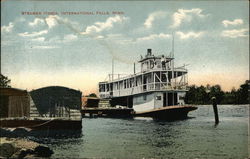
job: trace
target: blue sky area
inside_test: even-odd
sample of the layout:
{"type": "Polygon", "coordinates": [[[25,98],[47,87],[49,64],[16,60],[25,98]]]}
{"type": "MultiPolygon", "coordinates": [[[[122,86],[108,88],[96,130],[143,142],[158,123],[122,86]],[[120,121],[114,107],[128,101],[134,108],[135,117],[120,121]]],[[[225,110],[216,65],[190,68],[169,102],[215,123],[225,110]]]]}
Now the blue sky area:
{"type": "Polygon", "coordinates": [[[1,49],[2,63],[1,72],[11,78],[13,87],[30,90],[51,85],[60,85],[80,90],[85,94],[97,91],[97,85],[99,81],[103,81],[111,71],[112,58],[115,58],[115,73],[129,74],[133,72],[133,63],[138,61],[141,55],[145,54],[147,48],[152,48],[154,55],[169,54],[172,48],[172,32],[175,37],[175,66],[181,66],[189,63],[189,84],[203,85],[210,84],[220,84],[224,90],[229,90],[234,87],[238,88],[249,76],[249,1],[145,1],[70,1],[2,1],[1,20],[1,49]],[[38,15],[28,14],[30,12],[42,12],[38,15]],[[56,15],[50,15],[46,12],[56,12],[56,15]],[[81,14],[70,14],[67,12],[77,12],[81,14]]]}

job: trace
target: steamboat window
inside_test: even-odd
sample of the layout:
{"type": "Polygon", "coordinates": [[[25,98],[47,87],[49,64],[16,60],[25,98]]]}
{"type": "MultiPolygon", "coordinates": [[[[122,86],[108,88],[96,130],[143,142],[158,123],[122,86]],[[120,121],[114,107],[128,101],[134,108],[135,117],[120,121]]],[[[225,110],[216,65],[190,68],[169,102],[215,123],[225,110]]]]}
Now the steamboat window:
{"type": "Polygon", "coordinates": [[[106,85],[107,93],[109,90],[109,84],[106,85]]]}
{"type": "Polygon", "coordinates": [[[184,100],[186,98],[183,96],[179,96],[179,100],[184,100]]]}
{"type": "Polygon", "coordinates": [[[128,87],[127,86],[127,83],[125,79],[124,81],[124,88],[128,87]]]}
{"type": "Polygon", "coordinates": [[[110,91],[113,91],[113,83],[111,83],[110,86],[110,91]]]}
{"type": "Polygon", "coordinates": [[[156,76],[155,81],[156,82],[160,82],[160,72],[158,72],[154,75],[156,76]]]}
{"type": "Polygon", "coordinates": [[[156,100],[161,100],[161,96],[156,96],[156,100]]]}
{"type": "Polygon", "coordinates": [[[101,84],[99,86],[99,92],[105,92],[105,85],[101,84]]]}
{"type": "Polygon", "coordinates": [[[119,89],[122,88],[123,88],[123,82],[121,82],[123,81],[119,82],[119,89]]]}

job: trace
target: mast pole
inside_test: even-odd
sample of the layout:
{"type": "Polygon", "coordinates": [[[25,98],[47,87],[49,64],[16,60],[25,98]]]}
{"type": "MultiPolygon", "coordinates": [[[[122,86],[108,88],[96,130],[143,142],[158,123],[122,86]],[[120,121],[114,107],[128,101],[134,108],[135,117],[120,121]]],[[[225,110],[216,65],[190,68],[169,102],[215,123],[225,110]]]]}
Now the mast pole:
{"type": "Polygon", "coordinates": [[[112,82],[114,78],[114,57],[112,57],[112,82]]]}
{"type": "MultiPolygon", "coordinates": [[[[173,57],[172,62],[172,79],[174,79],[174,32],[172,32],[172,59],[173,57]]],[[[172,81],[172,85],[173,93],[173,97],[172,95],[173,99],[172,97],[173,103],[172,103],[174,106],[174,96],[175,92],[174,94],[173,80],[172,81]]]]}
{"type": "Polygon", "coordinates": [[[172,32],[172,58],[174,58],[174,32],[172,32]]]}
{"type": "MultiPolygon", "coordinates": [[[[175,58],[174,57],[174,34],[172,31],[172,45],[171,58],[175,58]]],[[[174,59],[172,59],[171,63],[172,69],[172,80],[174,77],[174,59]]],[[[172,84],[172,86],[173,86],[173,85],[172,84]]]]}
{"type": "Polygon", "coordinates": [[[135,62],[134,63],[134,75],[136,73],[135,62]]]}

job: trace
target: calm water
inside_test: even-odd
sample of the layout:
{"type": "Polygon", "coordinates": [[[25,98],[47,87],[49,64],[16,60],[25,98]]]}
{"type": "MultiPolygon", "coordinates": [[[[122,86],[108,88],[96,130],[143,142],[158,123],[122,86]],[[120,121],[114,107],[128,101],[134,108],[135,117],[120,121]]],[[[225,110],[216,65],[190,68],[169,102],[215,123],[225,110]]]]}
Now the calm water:
{"type": "Polygon", "coordinates": [[[99,118],[83,118],[83,124],[82,137],[78,138],[62,139],[49,139],[43,140],[55,151],[54,158],[111,158],[197,158],[209,158],[242,159],[248,157],[248,106],[244,105],[244,106],[220,105],[218,108],[219,112],[220,122],[216,128],[214,125],[214,119],[212,106],[200,106],[198,110],[189,113],[190,119],[172,122],[163,122],[155,121],[149,118],[121,119],[99,118]]]}

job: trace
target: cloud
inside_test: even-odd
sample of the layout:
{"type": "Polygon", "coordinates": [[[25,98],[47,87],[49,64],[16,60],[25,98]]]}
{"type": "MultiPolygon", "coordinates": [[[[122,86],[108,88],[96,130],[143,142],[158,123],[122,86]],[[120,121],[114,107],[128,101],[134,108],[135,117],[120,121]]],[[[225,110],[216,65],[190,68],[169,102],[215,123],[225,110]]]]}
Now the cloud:
{"type": "Polygon", "coordinates": [[[56,15],[52,15],[48,16],[46,19],[45,17],[45,21],[49,28],[53,28],[54,26],[58,25],[58,20],[62,19],[58,16],[56,15]]]}
{"type": "Polygon", "coordinates": [[[27,40],[31,42],[26,44],[29,45],[27,44],[32,44],[32,48],[39,49],[49,49],[58,48],[60,42],[60,45],[64,45],[64,43],[68,43],[74,41],[78,39],[77,34],[81,33],[79,32],[75,33],[77,29],[76,28],[80,25],[76,22],[71,21],[66,18],[62,18],[58,16],[48,16],[44,17],[40,17],[32,18],[34,19],[28,21],[23,18],[19,18],[18,21],[16,20],[12,22],[7,26],[5,26],[1,27],[1,31],[4,32],[11,32],[12,29],[18,32],[15,34],[11,34],[11,36],[4,36],[5,39],[1,41],[11,41],[11,43],[9,42],[4,42],[4,46],[7,46],[21,40],[27,40]],[[55,26],[61,24],[65,27],[70,28],[72,33],[65,32],[62,33],[64,34],[58,33],[58,29],[54,28],[55,26]],[[21,29],[19,28],[24,28],[28,29],[29,27],[26,26],[34,27],[35,30],[29,31],[31,30],[25,30],[21,32],[17,30],[21,29]],[[56,35],[62,35],[56,40],[51,40],[56,35]],[[58,44],[58,46],[49,46],[52,44],[58,44]],[[39,26],[41,26],[46,29],[37,29],[41,27],[39,26]],[[74,32],[73,34],[72,31],[74,32]],[[44,46],[39,46],[42,45],[44,46]]]}
{"type": "Polygon", "coordinates": [[[44,19],[39,18],[35,18],[33,22],[29,22],[29,25],[33,27],[38,25],[41,24],[45,24],[45,23],[44,19]]]}
{"type": "Polygon", "coordinates": [[[53,38],[48,39],[48,44],[53,44],[51,43],[56,44],[60,44],[65,45],[62,43],[67,43],[75,41],[78,39],[78,36],[74,34],[68,34],[66,35],[62,36],[64,37],[57,36],[51,37],[53,38]]]}
{"type": "Polygon", "coordinates": [[[43,37],[37,37],[39,38],[31,39],[31,41],[37,42],[41,42],[45,41],[45,38],[43,37]]]}
{"type": "Polygon", "coordinates": [[[146,20],[145,19],[144,26],[147,28],[151,28],[153,24],[153,23],[155,20],[156,19],[160,19],[165,17],[167,13],[163,11],[156,11],[158,12],[154,12],[150,14],[146,20]]]}
{"type": "Polygon", "coordinates": [[[27,32],[17,34],[22,37],[34,37],[46,34],[48,33],[48,30],[41,30],[43,31],[29,33],[27,32]]]}
{"type": "Polygon", "coordinates": [[[49,29],[50,29],[58,25],[59,24],[63,24],[72,31],[77,34],[80,34],[80,31],[79,26],[80,26],[78,22],[72,21],[67,18],[63,18],[56,15],[52,15],[48,17],[45,19],[47,26],[48,24],[49,29]]]}
{"type": "Polygon", "coordinates": [[[31,47],[34,49],[51,49],[60,48],[57,46],[50,46],[42,45],[39,45],[31,47]]]}
{"type": "Polygon", "coordinates": [[[80,34],[86,35],[87,34],[91,34],[100,32],[104,30],[107,30],[113,28],[114,24],[117,23],[121,23],[128,20],[130,18],[126,17],[121,16],[123,17],[116,15],[118,16],[110,17],[104,22],[95,22],[95,24],[87,27],[85,31],[80,34]]]}
{"type": "Polygon", "coordinates": [[[5,33],[3,32],[8,33],[9,33],[13,30],[14,26],[14,25],[11,21],[8,26],[2,26],[1,28],[1,32],[5,33]]]}
{"type": "Polygon", "coordinates": [[[20,17],[16,19],[12,22],[8,22],[10,23],[6,26],[1,26],[1,33],[11,33],[16,26],[18,26],[22,25],[22,23],[26,21],[25,18],[21,17],[20,17]]]}
{"type": "Polygon", "coordinates": [[[95,38],[97,39],[101,39],[101,40],[103,39],[109,42],[110,44],[110,42],[113,43],[124,44],[128,44],[133,42],[136,41],[131,38],[132,37],[127,37],[126,35],[119,33],[115,34],[108,34],[104,36],[99,36],[95,38]]]}
{"type": "Polygon", "coordinates": [[[67,34],[69,35],[65,35],[63,41],[64,42],[71,42],[77,40],[78,38],[76,35],[72,34],[67,34]]]}
{"type": "Polygon", "coordinates": [[[35,18],[34,21],[29,23],[29,25],[34,27],[35,26],[42,25],[46,24],[48,27],[48,29],[51,29],[55,27],[59,24],[63,24],[67,27],[74,32],[78,34],[80,33],[79,28],[79,24],[78,22],[70,21],[69,19],[60,17],[61,16],[55,15],[49,15],[48,17],[44,18],[35,18]]]}
{"type": "Polygon", "coordinates": [[[172,37],[170,36],[172,35],[161,33],[159,34],[152,34],[148,36],[139,38],[137,38],[137,42],[138,41],[153,40],[159,38],[164,39],[172,37]]]}
{"type": "Polygon", "coordinates": [[[196,33],[191,31],[191,32],[184,33],[180,31],[177,31],[176,33],[179,37],[181,39],[196,38],[197,38],[203,35],[205,33],[203,32],[198,32],[196,33]]]}
{"type": "Polygon", "coordinates": [[[239,25],[240,25],[244,23],[242,19],[236,19],[232,21],[227,20],[223,20],[222,23],[224,26],[224,27],[228,27],[230,25],[234,25],[232,26],[239,25]]]}
{"type": "Polygon", "coordinates": [[[49,15],[48,17],[44,18],[35,18],[33,22],[29,22],[29,25],[33,27],[36,26],[43,24],[47,24],[47,25],[49,28],[50,29],[56,26],[57,24],[58,26],[58,21],[63,21],[65,20],[57,15],[49,15]]]}
{"type": "Polygon", "coordinates": [[[178,9],[178,11],[174,13],[172,17],[173,21],[173,24],[169,27],[174,28],[179,27],[183,21],[188,21],[189,23],[192,19],[192,15],[194,15],[201,18],[205,17],[207,15],[202,14],[202,12],[203,10],[199,8],[195,8],[188,10],[182,9],[178,9]]]}
{"type": "Polygon", "coordinates": [[[117,34],[108,34],[107,37],[110,38],[120,38],[124,36],[123,34],[119,33],[117,34]]]}
{"type": "Polygon", "coordinates": [[[125,36],[123,35],[125,34],[109,34],[105,37],[102,36],[98,39],[102,39],[104,38],[108,41],[112,41],[112,43],[127,44],[134,44],[147,41],[167,39],[171,37],[172,37],[172,35],[163,33],[158,33],[160,34],[151,34],[147,36],[134,38],[129,37],[125,36]]]}
{"type": "Polygon", "coordinates": [[[105,37],[100,35],[95,38],[97,39],[105,39],[103,38],[105,37]]]}
{"type": "Polygon", "coordinates": [[[221,36],[226,37],[234,38],[241,37],[247,37],[248,36],[247,32],[250,30],[247,29],[234,29],[230,30],[226,30],[222,31],[221,36]]]}

